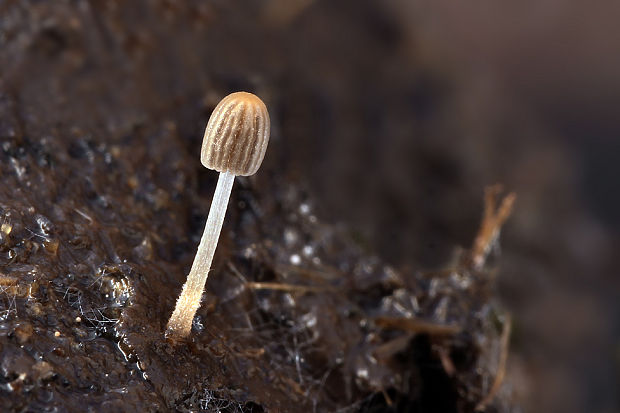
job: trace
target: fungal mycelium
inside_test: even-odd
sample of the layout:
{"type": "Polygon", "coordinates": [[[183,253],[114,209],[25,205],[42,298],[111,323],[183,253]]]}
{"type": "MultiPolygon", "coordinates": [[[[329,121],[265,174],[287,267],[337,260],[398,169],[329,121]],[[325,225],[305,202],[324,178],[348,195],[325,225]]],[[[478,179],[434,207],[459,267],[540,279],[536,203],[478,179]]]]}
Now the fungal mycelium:
{"type": "Polygon", "coordinates": [[[206,127],[201,152],[201,162],[205,167],[220,172],[215,192],[203,234],[192,266],[167,326],[166,336],[175,339],[186,338],[190,333],[194,316],[199,306],[220,234],[235,176],[247,176],[255,174],[263,160],[269,139],[270,129],[270,121],[267,109],[262,100],[253,94],[245,92],[236,92],[225,97],[215,108],[206,127]]]}

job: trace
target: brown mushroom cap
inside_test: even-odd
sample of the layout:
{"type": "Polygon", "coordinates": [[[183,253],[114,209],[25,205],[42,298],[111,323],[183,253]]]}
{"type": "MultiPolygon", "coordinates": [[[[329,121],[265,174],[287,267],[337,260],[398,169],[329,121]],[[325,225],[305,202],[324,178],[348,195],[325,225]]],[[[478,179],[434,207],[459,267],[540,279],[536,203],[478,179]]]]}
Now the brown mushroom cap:
{"type": "Polygon", "coordinates": [[[201,152],[201,162],[205,167],[221,172],[230,172],[236,175],[248,176],[256,173],[263,160],[269,139],[270,131],[270,121],[267,109],[262,100],[253,94],[245,92],[235,92],[223,98],[213,111],[206,127],[201,152]]]}

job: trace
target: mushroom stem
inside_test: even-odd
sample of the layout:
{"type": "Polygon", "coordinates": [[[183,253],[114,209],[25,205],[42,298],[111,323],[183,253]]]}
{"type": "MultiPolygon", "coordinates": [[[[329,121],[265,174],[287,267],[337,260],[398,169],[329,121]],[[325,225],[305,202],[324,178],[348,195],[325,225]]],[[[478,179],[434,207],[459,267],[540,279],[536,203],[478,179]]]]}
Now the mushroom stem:
{"type": "Polygon", "coordinates": [[[190,334],[193,318],[199,306],[221,230],[235,175],[248,176],[255,174],[262,162],[269,139],[270,121],[266,106],[257,96],[246,92],[235,92],[225,97],[216,107],[210,117],[206,127],[200,154],[201,163],[206,167],[220,172],[216,190],[202,238],[189,275],[167,326],[166,335],[174,341],[185,338],[190,334]]]}
{"type": "Polygon", "coordinates": [[[200,300],[203,292],[220,234],[233,185],[235,175],[230,172],[220,172],[215,192],[206,223],[204,232],[186,282],[178,299],[173,313],[168,323],[166,335],[172,338],[184,338],[190,333],[194,316],[200,304],[200,300]]]}

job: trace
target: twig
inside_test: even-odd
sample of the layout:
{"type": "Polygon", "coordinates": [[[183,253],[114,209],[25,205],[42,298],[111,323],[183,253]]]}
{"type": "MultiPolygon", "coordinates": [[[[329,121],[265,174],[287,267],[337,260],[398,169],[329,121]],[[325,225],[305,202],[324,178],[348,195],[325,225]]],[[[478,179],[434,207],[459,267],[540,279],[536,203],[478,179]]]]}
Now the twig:
{"type": "Polygon", "coordinates": [[[376,325],[382,328],[387,328],[398,329],[415,333],[434,335],[452,335],[457,333],[462,330],[459,326],[449,325],[443,325],[417,319],[392,317],[379,317],[374,319],[376,325]]]}
{"type": "Polygon", "coordinates": [[[382,394],[386,403],[388,407],[392,407],[393,403],[393,401],[388,394],[385,389],[381,389],[382,394]]]}
{"type": "Polygon", "coordinates": [[[485,204],[482,222],[471,251],[471,257],[473,264],[476,269],[480,269],[485,263],[492,246],[498,237],[502,226],[511,213],[516,199],[516,195],[513,191],[504,197],[498,209],[497,206],[497,199],[502,189],[501,185],[496,185],[485,188],[485,204]]]}
{"type": "Polygon", "coordinates": [[[330,290],[335,290],[331,287],[319,286],[299,285],[273,282],[249,282],[241,273],[232,262],[228,262],[228,267],[245,285],[248,288],[254,290],[267,290],[290,291],[303,293],[312,292],[318,292],[330,290]]]}
{"type": "Polygon", "coordinates": [[[413,335],[411,332],[407,332],[401,336],[380,345],[373,351],[373,357],[380,359],[386,359],[391,356],[406,349],[413,335]]]}
{"type": "Polygon", "coordinates": [[[501,345],[497,372],[494,380],[488,393],[477,405],[475,409],[477,411],[484,411],[486,407],[493,399],[500,388],[506,373],[506,368],[509,346],[509,341],[512,328],[512,318],[507,314],[506,319],[500,340],[501,340],[500,345],[501,345]]]}
{"type": "Polygon", "coordinates": [[[288,284],[269,282],[247,282],[247,287],[254,290],[261,289],[273,290],[284,291],[291,291],[304,293],[311,292],[318,292],[328,290],[328,288],[324,287],[306,286],[300,285],[288,284]]]}
{"type": "Polygon", "coordinates": [[[440,361],[444,370],[449,377],[453,377],[456,372],[456,368],[448,352],[445,348],[440,348],[436,350],[440,360],[440,361]]]}

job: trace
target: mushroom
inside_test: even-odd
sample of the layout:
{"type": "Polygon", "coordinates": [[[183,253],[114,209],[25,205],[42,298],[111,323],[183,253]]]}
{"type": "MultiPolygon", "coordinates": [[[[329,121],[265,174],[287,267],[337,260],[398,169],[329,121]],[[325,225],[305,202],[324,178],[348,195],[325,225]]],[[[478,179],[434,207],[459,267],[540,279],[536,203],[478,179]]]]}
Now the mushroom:
{"type": "Polygon", "coordinates": [[[221,230],[235,175],[246,176],[253,175],[261,165],[269,139],[270,129],[270,121],[267,109],[262,100],[253,94],[245,92],[236,92],[225,97],[215,108],[207,124],[201,150],[201,162],[205,167],[220,172],[214,196],[208,216],[204,232],[191,268],[167,327],[166,336],[173,339],[181,339],[187,337],[190,333],[194,316],[199,306],[221,230]]]}

